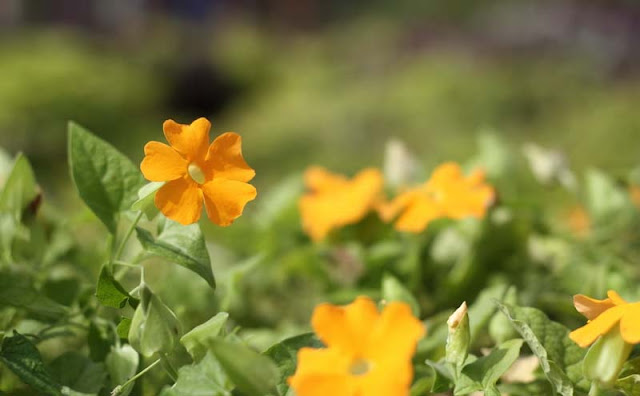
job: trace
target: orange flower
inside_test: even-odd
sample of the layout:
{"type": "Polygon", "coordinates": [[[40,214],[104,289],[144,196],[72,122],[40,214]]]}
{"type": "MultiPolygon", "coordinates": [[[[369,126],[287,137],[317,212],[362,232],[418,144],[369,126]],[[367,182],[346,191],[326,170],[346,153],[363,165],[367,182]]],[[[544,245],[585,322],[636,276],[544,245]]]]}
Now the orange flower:
{"type": "Polygon", "coordinates": [[[316,241],[323,239],[333,229],[358,222],[371,210],[379,198],[383,184],[383,179],[380,171],[371,168],[360,171],[351,181],[340,175],[333,174],[320,167],[311,167],[304,174],[305,183],[311,191],[300,199],[299,205],[304,230],[316,241]]]}
{"type": "Polygon", "coordinates": [[[492,187],[484,183],[484,171],[476,170],[466,177],[462,173],[460,166],[452,162],[447,162],[437,167],[432,174],[430,179],[423,185],[402,193],[389,203],[380,206],[379,210],[381,217],[388,222],[399,215],[395,224],[395,228],[400,231],[419,232],[423,231],[431,221],[441,218],[447,218],[460,219],[468,217],[482,218],[486,213],[488,207],[494,199],[495,193],[492,187]]]}
{"type": "Polygon", "coordinates": [[[636,344],[640,343],[640,302],[633,303],[629,303],[624,300],[613,290],[609,290],[607,294],[609,298],[602,300],[598,300],[582,295],[578,295],[574,296],[574,305],[577,311],[584,315],[589,321],[586,325],[570,333],[569,337],[581,347],[586,347],[592,344],[599,337],[609,332],[619,323],[619,327],[621,335],[624,341],[629,344],[636,344]]]}
{"type": "Polygon", "coordinates": [[[203,198],[208,218],[219,226],[228,226],[241,215],[247,202],[253,200],[257,193],[255,187],[247,183],[254,177],[255,171],[246,164],[241,152],[241,137],[233,132],[227,132],[219,136],[209,146],[209,132],[211,125],[207,119],[201,117],[188,125],[179,124],[172,120],[164,121],[163,128],[165,137],[171,146],[155,141],[148,142],[144,147],[145,157],[141,164],[141,170],[147,180],[166,183],[156,192],[155,204],[165,216],[184,225],[194,223],[200,218],[203,198]]]}
{"type": "Polygon", "coordinates": [[[374,302],[366,297],[358,297],[354,302],[344,307],[327,304],[321,304],[315,308],[311,322],[316,334],[327,347],[322,349],[302,348],[298,351],[296,372],[287,380],[298,396],[394,396],[407,395],[413,376],[413,367],[411,361],[417,342],[425,333],[424,325],[412,315],[410,307],[406,303],[390,302],[380,314],[374,302]]]}
{"type": "Polygon", "coordinates": [[[591,222],[588,214],[584,207],[580,205],[576,205],[568,212],[567,217],[567,222],[569,227],[574,234],[578,236],[584,236],[588,235],[591,227],[591,222]]]}

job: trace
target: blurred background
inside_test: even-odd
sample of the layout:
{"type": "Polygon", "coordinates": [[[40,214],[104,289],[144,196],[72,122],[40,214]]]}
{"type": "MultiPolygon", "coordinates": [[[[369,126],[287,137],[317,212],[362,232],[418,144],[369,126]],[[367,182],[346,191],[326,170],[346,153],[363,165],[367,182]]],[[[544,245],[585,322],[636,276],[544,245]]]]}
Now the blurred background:
{"type": "Polygon", "coordinates": [[[381,166],[385,144],[391,136],[405,140],[427,165],[475,153],[477,133],[491,130],[516,146],[529,141],[563,150],[574,167],[598,166],[614,173],[637,164],[640,153],[640,7],[635,0],[580,1],[469,1],[214,0],[0,0],[0,146],[10,153],[26,151],[51,199],[61,201],[69,183],[65,155],[67,121],[73,119],[107,140],[139,162],[145,141],[162,139],[161,123],[169,117],[185,124],[202,115],[211,118],[215,135],[231,129],[243,135],[246,159],[259,172],[255,182],[260,188],[314,163],[349,174],[365,166],[381,166]]]}

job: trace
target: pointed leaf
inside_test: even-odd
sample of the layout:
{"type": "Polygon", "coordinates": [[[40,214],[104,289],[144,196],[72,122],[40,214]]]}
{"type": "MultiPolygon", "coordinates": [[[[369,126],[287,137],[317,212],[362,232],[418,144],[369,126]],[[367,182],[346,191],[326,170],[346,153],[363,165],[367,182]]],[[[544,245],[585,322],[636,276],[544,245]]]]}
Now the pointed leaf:
{"type": "Polygon", "coordinates": [[[541,368],[557,392],[564,396],[572,396],[576,385],[583,389],[588,389],[588,383],[583,379],[582,362],[586,351],[570,340],[568,336],[569,330],[559,323],[552,321],[540,310],[533,308],[512,306],[498,303],[499,309],[508,317],[512,324],[529,346],[532,351],[539,359],[541,368]]]}
{"type": "Polygon", "coordinates": [[[113,308],[123,308],[130,297],[132,298],[119,282],[117,282],[111,273],[107,265],[104,265],[100,273],[96,290],[96,296],[101,304],[113,308]]]}
{"type": "Polygon", "coordinates": [[[289,387],[286,379],[294,374],[297,364],[297,354],[299,349],[304,347],[319,348],[325,347],[320,340],[312,333],[307,333],[286,339],[270,347],[264,354],[272,359],[277,365],[280,371],[280,375],[277,387],[279,395],[283,396],[287,394],[289,387]]]}
{"type": "Polygon", "coordinates": [[[16,158],[12,169],[8,176],[0,194],[0,212],[10,213],[16,221],[20,221],[24,210],[37,198],[39,194],[33,170],[27,158],[23,154],[19,154],[16,158]]]}
{"type": "Polygon", "coordinates": [[[165,184],[162,182],[150,182],[140,188],[137,194],[139,199],[132,204],[131,209],[134,211],[141,211],[144,213],[148,220],[152,220],[159,212],[158,208],[155,205],[154,201],[157,190],[165,184]]]}
{"type": "Polygon", "coordinates": [[[280,374],[274,362],[268,357],[260,354],[254,351],[247,346],[239,343],[235,343],[220,339],[212,341],[212,350],[215,356],[218,360],[226,373],[239,390],[249,396],[254,395],[278,395],[276,384],[280,374]]]}
{"type": "Polygon", "coordinates": [[[211,266],[209,255],[205,244],[204,237],[198,224],[194,224],[185,226],[167,219],[157,237],[154,238],[150,232],[137,226],[136,230],[138,239],[147,253],[160,257],[165,258],[196,273],[206,280],[212,288],[215,288],[215,280],[211,266]]]}
{"type": "Polygon", "coordinates": [[[40,353],[34,345],[24,336],[15,331],[13,336],[4,338],[0,350],[0,361],[2,362],[25,383],[29,385],[34,389],[42,394],[55,396],[62,395],[60,384],[56,383],[52,376],[46,369],[42,361],[40,353]]]}
{"type": "Polygon", "coordinates": [[[163,391],[160,396],[230,396],[232,387],[220,363],[215,357],[213,352],[209,351],[200,362],[180,368],[178,372],[178,378],[175,384],[170,388],[163,391]]]}
{"type": "Polygon", "coordinates": [[[201,360],[209,349],[211,340],[212,340],[219,336],[224,327],[229,316],[229,314],[225,312],[220,312],[206,322],[194,328],[182,337],[180,341],[190,354],[195,361],[201,360]]]}
{"type": "Polygon", "coordinates": [[[71,176],[81,198],[112,234],[116,231],[120,211],[128,210],[137,199],[137,192],[145,182],[138,168],[125,156],[111,145],[75,123],[70,122],[68,128],[68,147],[71,176]]]}

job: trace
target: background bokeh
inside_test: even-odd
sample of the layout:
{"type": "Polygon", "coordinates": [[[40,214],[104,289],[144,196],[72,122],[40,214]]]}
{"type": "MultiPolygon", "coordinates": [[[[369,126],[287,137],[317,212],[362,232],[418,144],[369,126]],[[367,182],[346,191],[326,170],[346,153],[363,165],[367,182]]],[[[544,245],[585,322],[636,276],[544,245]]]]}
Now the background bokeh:
{"type": "Polygon", "coordinates": [[[348,174],[367,165],[381,166],[385,144],[391,136],[403,139],[427,166],[475,153],[478,132],[490,130],[505,137],[517,150],[523,142],[531,141],[563,150],[577,170],[593,165],[613,172],[633,166],[640,156],[640,72],[640,9],[635,1],[427,1],[211,0],[67,0],[52,2],[36,0],[3,0],[0,5],[0,146],[11,153],[26,151],[51,199],[66,203],[69,182],[65,160],[67,120],[74,120],[103,137],[139,162],[145,141],[162,139],[161,123],[169,117],[185,123],[202,115],[211,118],[216,133],[232,130],[243,134],[246,158],[257,171],[256,185],[262,188],[315,162],[348,174]]]}

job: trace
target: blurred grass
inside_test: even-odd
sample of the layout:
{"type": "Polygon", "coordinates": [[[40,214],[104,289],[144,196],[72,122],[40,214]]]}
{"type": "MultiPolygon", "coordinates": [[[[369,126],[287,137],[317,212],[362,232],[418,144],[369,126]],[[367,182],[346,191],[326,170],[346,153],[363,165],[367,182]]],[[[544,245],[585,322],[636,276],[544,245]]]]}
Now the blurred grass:
{"type": "MultiPolygon", "coordinates": [[[[352,172],[367,165],[380,166],[385,143],[391,136],[403,139],[430,166],[447,159],[463,159],[475,151],[475,136],[480,129],[491,128],[516,146],[530,140],[564,150],[577,170],[592,166],[614,171],[635,165],[640,154],[640,145],[634,144],[640,134],[640,116],[635,105],[640,98],[640,79],[632,75],[620,79],[608,74],[599,61],[579,53],[546,52],[483,54],[481,49],[458,43],[415,43],[415,33],[395,22],[365,18],[334,26],[323,33],[298,34],[288,37],[241,24],[232,24],[212,33],[205,47],[199,49],[226,78],[241,88],[222,111],[213,115],[214,135],[231,129],[244,135],[245,155],[258,173],[256,183],[263,188],[311,164],[322,164],[337,171],[352,172]]],[[[188,123],[191,116],[170,109],[171,71],[189,56],[181,56],[178,37],[179,27],[168,23],[164,29],[140,40],[146,44],[123,49],[106,41],[69,32],[34,31],[18,36],[6,36],[0,45],[0,147],[27,152],[47,188],[68,184],[64,159],[66,121],[72,118],[102,136],[138,161],[145,141],[162,139],[160,122],[169,117],[188,123]]]]}

